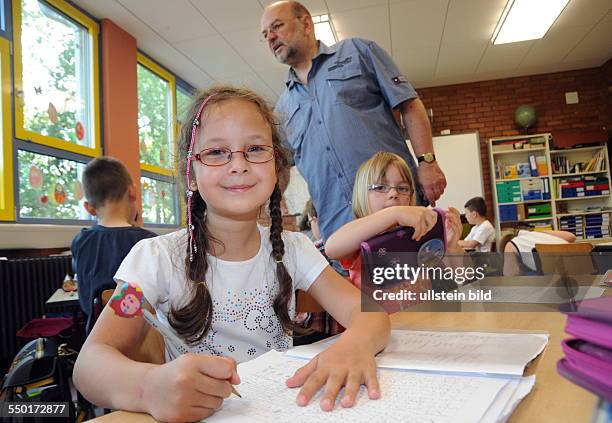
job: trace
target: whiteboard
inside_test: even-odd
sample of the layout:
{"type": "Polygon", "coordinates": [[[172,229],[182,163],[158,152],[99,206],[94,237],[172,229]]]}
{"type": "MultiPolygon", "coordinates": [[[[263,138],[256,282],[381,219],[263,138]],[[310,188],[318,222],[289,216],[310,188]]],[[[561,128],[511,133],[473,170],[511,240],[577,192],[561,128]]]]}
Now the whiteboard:
{"type": "MultiPolygon", "coordinates": [[[[437,161],[446,178],[447,186],[442,196],[436,203],[436,207],[447,208],[451,206],[457,208],[462,214],[464,204],[471,198],[479,196],[484,198],[484,191],[479,136],[477,132],[461,134],[440,136],[433,137],[433,145],[437,161]]],[[[409,142],[408,142],[411,153],[415,155],[409,142]]]]}

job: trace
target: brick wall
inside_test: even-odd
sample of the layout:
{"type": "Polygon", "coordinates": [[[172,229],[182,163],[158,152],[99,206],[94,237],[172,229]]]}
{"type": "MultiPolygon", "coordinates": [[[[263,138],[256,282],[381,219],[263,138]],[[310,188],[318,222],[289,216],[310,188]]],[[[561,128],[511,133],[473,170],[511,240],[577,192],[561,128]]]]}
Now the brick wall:
{"type": "Polygon", "coordinates": [[[521,133],[514,123],[514,111],[519,105],[528,104],[535,106],[538,113],[538,121],[535,127],[530,129],[530,133],[550,132],[552,130],[559,130],[602,127],[612,122],[608,76],[612,68],[611,61],[600,68],[596,68],[462,84],[418,89],[419,94],[427,108],[432,108],[434,119],[432,127],[434,135],[440,135],[441,130],[450,129],[452,134],[478,130],[481,142],[481,156],[486,200],[491,220],[493,216],[490,167],[488,155],[488,140],[494,137],[520,135],[521,133]],[[578,91],[579,104],[565,105],[565,94],[569,91],[578,91]]]}

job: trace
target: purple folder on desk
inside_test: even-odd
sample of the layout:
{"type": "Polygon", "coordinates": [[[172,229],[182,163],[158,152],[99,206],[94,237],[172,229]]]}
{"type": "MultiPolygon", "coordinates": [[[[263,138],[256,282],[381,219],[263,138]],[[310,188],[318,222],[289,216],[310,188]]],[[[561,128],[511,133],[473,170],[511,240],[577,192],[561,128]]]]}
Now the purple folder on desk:
{"type": "Polygon", "coordinates": [[[561,311],[567,315],[567,320],[565,330],[567,333],[579,338],[607,348],[612,349],[612,296],[581,301],[576,306],[576,310],[572,310],[570,305],[565,305],[561,306],[561,311]]]}
{"type": "Polygon", "coordinates": [[[365,281],[366,274],[371,274],[373,267],[393,266],[397,264],[407,264],[411,266],[432,266],[436,264],[443,258],[446,251],[445,214],[443,210],[435,208],[438,215],[437,221],[433,228],[418,241],[413,240],[414,228],[410,227],[399,227],[379,235],[361,243],[362,260],[367,272],[361,274],[365,281]]]}

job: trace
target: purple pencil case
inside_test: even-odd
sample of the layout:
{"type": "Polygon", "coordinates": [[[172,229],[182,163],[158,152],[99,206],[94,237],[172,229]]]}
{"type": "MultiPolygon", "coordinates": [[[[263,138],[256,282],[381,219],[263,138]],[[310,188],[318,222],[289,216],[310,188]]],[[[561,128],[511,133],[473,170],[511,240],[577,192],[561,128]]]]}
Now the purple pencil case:
{"type": "Polygon", "coordinates": [[[413,240],[414,228],[410,227],[399,227],[387,232],[383,233],[361,243],[362,262],[366,266],[366,270],[371,270],[371,266],[393,266],[398,263],[414,266],[431,265],[442,259],[446,252],[445,213],[442,209],[435,208],[434,210],[438,215],[437,221],[433,228],[418,241],[413,240]]]}
{"type": "Polygon", "coordinates": [[[576,309],[572,310],[568,304],[562,306],[561,311],[567,315],[567,320],[565,330],[567,333],[579,338],[604,347],[612,349],[612,297],[602,297],[594,299],[581,301],[576,305],[576,309]]]}
{"type": "Polygon", "coordinates": [[[565,358],[560,360],[557,364],[557,369],[559,373],[573,382],[602,397],[608,401],[612,401],[612,350],[592,345],[587,342],[577,339],[571,339],[562,341],[562,348],[565,354],[565,358]]]}

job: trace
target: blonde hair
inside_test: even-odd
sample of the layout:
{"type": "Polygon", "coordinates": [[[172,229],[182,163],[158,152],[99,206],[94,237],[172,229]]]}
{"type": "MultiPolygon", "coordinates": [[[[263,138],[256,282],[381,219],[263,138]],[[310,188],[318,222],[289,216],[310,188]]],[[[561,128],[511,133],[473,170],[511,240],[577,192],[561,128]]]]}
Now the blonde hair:
{"type": "Polygon", "coordinates": [[[389,152],[378,152],[360,166],[356,174],[352,198],[353,211],[357,219],[371,214],[368,193],[370,185],[381,182],[385,176],[386,171],[390,165],[394,165],[404,179],[411,187],[413,191],[413,195],[411,199],[411,205],[414,199],[415,184],[410,169],[404,159],[396,154],[389,152]]]}

